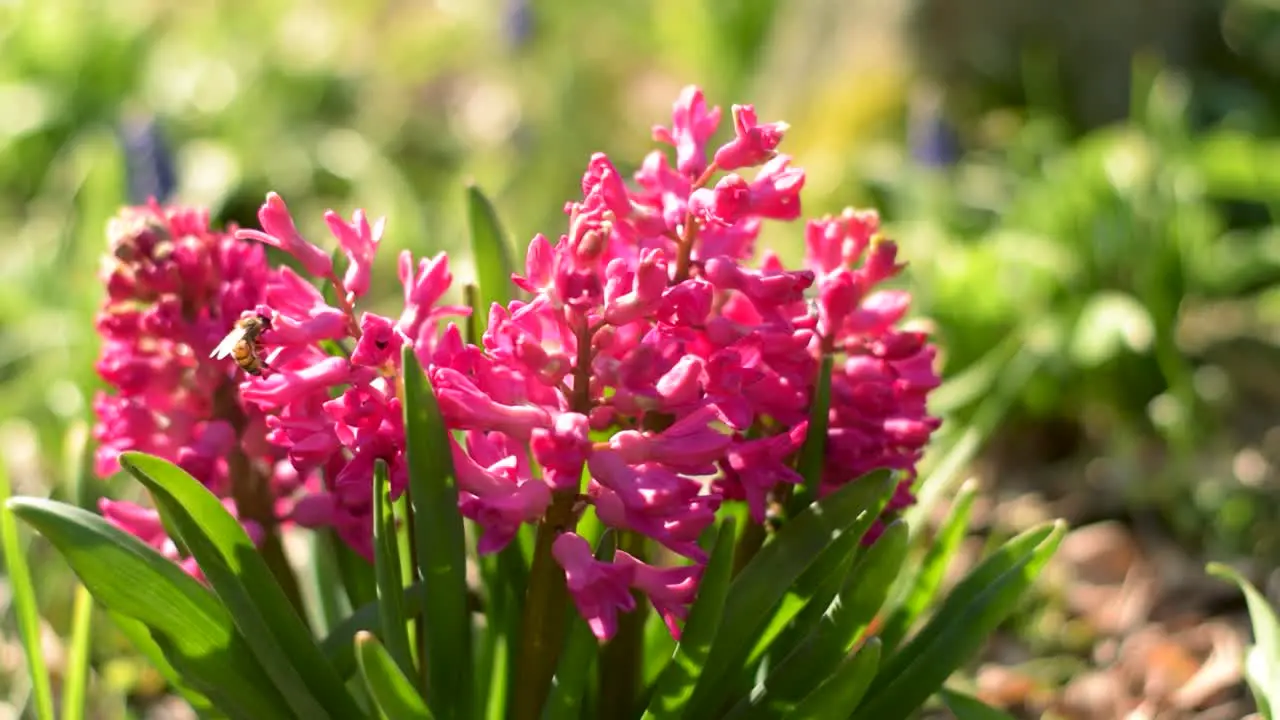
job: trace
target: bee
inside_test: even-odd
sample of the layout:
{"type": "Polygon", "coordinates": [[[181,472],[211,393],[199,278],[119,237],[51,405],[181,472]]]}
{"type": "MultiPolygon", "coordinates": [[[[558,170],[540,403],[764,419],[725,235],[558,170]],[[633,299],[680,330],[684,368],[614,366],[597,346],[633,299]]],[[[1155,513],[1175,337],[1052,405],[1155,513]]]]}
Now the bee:
{"type": "Polygon", "coordinates": [[[255,314],[238,320],[234,328],[219,344],[209,356],[214,359],[221,359],[230,355],[243,371],[254,376],[260,376],[264,370],[272,369],[261,359],[262,349],[259,343],[259,338],[262,333],[271,329],[271,320],[267,315],[255,314]]]}

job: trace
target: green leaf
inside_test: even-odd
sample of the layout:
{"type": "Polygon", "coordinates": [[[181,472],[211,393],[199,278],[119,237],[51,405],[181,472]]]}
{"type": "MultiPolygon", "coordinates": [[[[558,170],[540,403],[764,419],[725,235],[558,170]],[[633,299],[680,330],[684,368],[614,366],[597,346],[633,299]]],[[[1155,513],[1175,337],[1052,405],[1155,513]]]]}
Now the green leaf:
{"type": "Polygon", "coordinates": [[[487,325],[488,313],[493,303],[506,305],[511,296],[511,277],[515,269],[512,254],[492,204],[478,187],[474,184],[467,186],[467,211],[471,235],[472,254],[476,269],[476,280],[479,286],[479,306],[481,312],[477,325],[482,328],[487,325]]]}
{"type": "Polygon", "coordinates": [[[1211,563],[1207,569],[1210,574],[1238,585],[1245,596],[1254,635],[1254,643],[1247,652],[1245,663],[1245,675],[1250,685],[1260,713],[1268,720],[1272,720],[1280,706],[1280,621],[1266,599],[1250,582],[1231,567],[1218,563],[1211,563]]]}
{"type": "Polygon", "coordinates": [[[108,609],[107,616],[120,632],[129,642],[167,682],[169,687],[173,689],[188,702],[201,718],[222,717],[214,707],[209,698],[199,693],[189,685],[168,660],[163,649],[154,640],[148,627],[140,621],[108,609]]]}
{"type": "Polygon", "coordinates": [[[735,524],[733,518],[725,518],[718,526],[714,546],[700,582],[697,596],[691,608],[674,654],[656,681],[654,694],[651,698],[644,716],[645,720],[678,717],[686,702],[691,698],[720,627],[724,608],[732,577],[733,556],[736,543],[735,524]]]}
{"type": "Polygon", "coordinates": [[[375,461],[373,490],[375,567],[381,623],[381,631],[387,650],[405,674],[411,676],[415,673],[410,651],[407,621],[402,608],[404,584],[400,573],[401,561],[399,550],[395,515],[392,510],[388,469],[385,462],[380,458],[375,461]]]}
{"type": "Polygon", "coordinates": [[[895,479],[883,471],[877,471],[845,486],[816,502],[785,524],[772,541],[764,546],[731,583],[720,628],[691,699],[686,717],[709,717],[717,714],[729,688],[735,666],[741,668],[741,662],[769,615],[799,576],[815,563],[832,539],[847,531],[871,508],[875,507],[895,486],[895,479]]]}
{"type": "Polygon", "coordinates": [[[1065,523],[1058,521],[1034,528],[1010,540],[966,576],[946,599],[929,623],[881,667],[864,703],[859,708],[854,718],[904,717],[918,708],[943,685],[951,673],[976,653],[988,637],[1011,613],[1056,549],[1066,531],[1065,523]]]}
{"type": "Polygon", "coordinates": [[[889,498],[885,494],[862,512],[850,527],[838,537],[834,538],[813,564],[797,579],[778,605],[763,632],[759,633],[755,644],[746,661],[746,667],[754,667],[767,650],[772,657],[786,657],[821,619],[844,583],[864,535],[880,515],[889,498]]]}
{"type": "Polygon", "coordinates": [[[404,409],[409,476],[409,495],[414,515],[415,543],[420,574],[430,590],[424,609],[428,687],[426,691],[434,713],[447,720],[469,719],[474,698],[471,685],[472,671],[471,619],[467,605],[467,588],[465,574],[466,552],[462,518],[458,510],[458,493],[454,474],[449,437],[428,379],[411,348],[406,345],[402,352],[402,404],[404,409]]]}
{"type": "Polygon", "coordinates": [[[877,665],[881,656],[881,644],[877,638],[871,638],[857,653],[844,660],[837,669],[785,717],[822,719],[846,716],[858,706],[875,676],[877,665]]]}
{"type": "Polygon", "coordinates": [[[517,540],[513,539],[506,547],[496,553],[479,557],[478,565],[486,590],[486,636],[480,666],[487,675],[483,702],[488,720],[504,720],[513,677],[512,666],[520,623],[520,604],[523,598],[528,572],[517,540]]]}
{"type": "Polygon", "coordinates": [[[944,704],[958,720],[1014,720],[1013,716],[1001,710],[992,707],[970,695],[945,688],[938,693],[944,704]]]}
{"type": "Polygon", "coordinates": [[[375,569],[368,561],[349,546],[331,530],[324,530],[328,543],[332,550],[333,558],[351,607],[362,607],[376,601],[376,576],[375,569]]]}
{"type": "Polygon", "coordinates": [[[311,612],[312,627],[320,634],[325,634],[350,613],[350,607],[344,588],[331,542],[335,539],[332,529],[317,529],[307,535],[313,560],[307,589],[308,593],[308,607],[311,612]]]}
{"type": "Polygon", "coordinates": [[[834,671],[846,657],[881,605],[906,555],[909,534],[905,523],[900,520],[889,525],[875,543],[862,554],[847,575],[840,578],[842,585],[840,593],[827,608],[816,628],[768,674],[767,679],[734,707],[731,718],[783,717],[834,671]]]}
{"type": "Polygon", "coordinates": [[[362,631],[355,636],[355,651],[360,671],[374,702],[385,717],[395,720],[433,720],[433,716],[426,704],[396,661],[371,633],[362,631]]]}
{"type": "MultiPolygon", "coordinates": [[[[600,646],[589,626],[573,606],[569,605],[565,610],[569,616],[567,636],[557,667],[542,716],[548,720],[563,718],[578,717],[582,714],[583,698],[592,665],[597,659],[600,646]]],[[[595,554],[598,560],[609,562],[613,559],[616,548],[616,534],[609,530],[602,538],[595,554]]]]}
{"type": "Polygon", "coordinates": [[[62,720],[82,720],[85,716],[86,693],[89,670],[93,601],[89,591],[81,584],[76,588],[72,612],[72,627],[66,664],[62,698],[62,720]]]}
{"type": "Polygon", "coordinates": [[[878,634],[882,641],[887,654],[891,653],[905,637],[911,628],[933,601],[943,579],[948,565],[958,549],[966,534],[973,502],[977,492],[976,484],[966,483],[956,498],[936,537],[930,542],[928,550],[913,578],[905,572],[902,577],[910,582],[902,602],[895,607],[878,634]]]}
{"type": "Polygon", "coordinates": [[[72,506],[45,500],[18,497],[7,502],[11,511],[56,546],[94,598],[121,619],[144,625],[150,638],[183,683],[209,698],[219,709],[235,718],[295,717],[232,622],[230,614],[214,595],[175,564],[136,538],[110,525],[100,516],[72,506]]]}
{"type": "Polygon", "coordinates": [[[797,463],[797,471],[804,479],[803,485],[793,497],[791,510],[793,514],[802,510],[804,506],[816,498],[824,466],[824,459],[829,423],[830,396],[834,360],[832,353],[823,353],[816,385],[810,409],[809,423],[804,443],[800,450],[797,463]]]}
{"type": "MultiPolygon", "coordinates": [[[[54,720],[53,698],[49,674],[42,650],[39,610],[33,581],[19,537],[13,514],[7,506],[0,508],[0,547],[2,547],[6,573],[12,590],[19,635],[26,660],[27,669],[31,679],[35,713],[37,720],[54,720]]],[[[10,481],[3,462],[0,462],[0,502],[8,503],[11,493],[10,481]]]]}
{"type": "MultiPolygon", "coordinates": [[[[348,677],[357,669],[353,643],[356,634],[361,631],[375,632],[381,628],[380,603],[375,600],[353,611],[351,615],[335,626],[320,644],[321,650],[338,673],[343,677],[348,677]]],[[[421,615],[429,590],[425,582],[420,581],[406,588],[402,596],[402,606],[405,617],[411,619],[421,615]]]]}
{"type": "Polygon", "coordinates": [[[239,522],[231,516],[218,498],[182,469],[162,459],[140,453],[127,452],[120,455],[120,464],[148,488],[157,505],[167,512],[181,538],[198,563],[207,580],[232,615],[232,619],[270,677],[297,714],[307,718],[364,717],[339,676],[320,651],[312,635],[239,522]]]}

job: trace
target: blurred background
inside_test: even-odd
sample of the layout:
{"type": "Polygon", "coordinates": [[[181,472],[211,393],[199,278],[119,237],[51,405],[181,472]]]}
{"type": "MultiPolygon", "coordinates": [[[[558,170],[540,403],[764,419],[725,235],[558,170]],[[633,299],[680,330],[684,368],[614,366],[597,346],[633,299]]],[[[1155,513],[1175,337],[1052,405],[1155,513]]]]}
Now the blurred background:
{"type": "MultiPolygon", "coordinates": [[[[155,196],[210,207],[217,222],[250,225],[267,190],[278,191],[314,238],[326,208],[390,218],[374,299],[395,306],[395,250],[458,253],[455,274],[467,279],[463,183],[473,179],[493,198],[512,241],[522,250],[535,232],[558,235],[591,151],[607,151],[626,174],[639,162],[683,84],[700,84],[713,104],[755,103],[762,120],[786,119],[792,127],[783,147],[807,170],[806,216],[874,205],[901,246],[917,314],[934,322],[947,380],[934,401],[946,420],[932,464],[952,462],[957,479],[973,477],[987,489],[972,553],[1045,517],[1064,516],[1076,527],[1031,602],[959,682],[1018,717],[1108,718],[1158,710],[1161,718],[1240,718],[1252,711],[1237,665],[1249,631],[1237,590],[1202,573],[1206,560],[1226,561],[1280,597],[1280,3],[1273,0],[899,0],[623,0],[597,5],[559,0],[264,0],[260,2],[125,0],[0,0],[0,458],[18,493],[89,499],[114,489],[83,471],[98,347],[91,320],[102,295],[96,277],[106,222],[122,204],[155,196]]],[[[93,699],[98,718],[177,717],[160,681],[105,622],[95,626],[93,699]]],[[[31,547],[55,667],[68,620],[73,576],[38,542],[31,547]]],[[[17,717],[28,692],[6,584],[0,586],[0,717],[17,717]]],[[[793,263],[802,255],[802,228],[770,228],[765,243],[793,263]]]]}

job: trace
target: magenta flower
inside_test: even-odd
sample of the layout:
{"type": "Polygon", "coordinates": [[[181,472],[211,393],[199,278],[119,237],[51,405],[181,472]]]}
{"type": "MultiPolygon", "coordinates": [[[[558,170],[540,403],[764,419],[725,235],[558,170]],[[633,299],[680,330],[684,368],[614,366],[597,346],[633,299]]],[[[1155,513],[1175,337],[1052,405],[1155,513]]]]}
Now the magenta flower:
{"type": "MultiPolygon", "coordinates": [[[[795,462],[805,442],[822,357],[834,358],[826,445],[818,491],[822,495],[882,467],[900,473],[886,518],[909,506],[916,465],[939,421],[927,413],[927,396],[939,383],[929,338],[906,325],[911,296],[883,286],[902,270],[895,243],[880,237],[876,213],[850,210],[805,225],[805,268],[788,268],[770,252],[751,262],[764,224],[798,219],[806,174],[778,150],[788,125],[759,122],[751,105],[733,105],[733,138],[711,151],[721,114],[692,86],[675,101],[670,128],[654,128],[654,139],[675,148],[675,160],[655,149],[628,179],[604,152],[591,155],[561,235],[532,237],[522,271],[510,278],[520,298],[484,309],[485,330],[473,345],[451,321],[473,310],[446,303],[455,290],[447,256],[397,259],[403,306],[389,317],[355,307],[378,281],[372,273],[385,225],[356,210],[349,221],[330,211],[324,217],[348,268],[337,278],[328,251],[302,238],[282,199],[270,193],[259,214],[261,229],[212,233],[204,217],[152,210],[113,231],[116,263],[105,279],[109,299],[97,322],[105,340],[98,370],[119,392],[97,398],[100,471],[110,472],[118,452],[137,448],[176,460],[220,495],[231,492],[231,460],[247,462],[270,489],[266,512],[244,513],[245,526],[267,540],[280,522],[329,529],[371,559],[372,477],[379,460],[387,465],[393,497],[409,486],[403,409],[396,391],[407,345],[426,369],[450,438],[461,515],[477,525],[479,553],[502,551],[526,523],[553,534],[549,558],[561,567],[573,602],[599,639],[609,639],[642,594],[677,638],[708,559],[700,540],[725,504],[743,502],[758,523],[802,481],[795,462]],[[271,319],[258,340],[270,370],[243,377],[231,362],[203,360],[244,311],[271,319]],[[628,542],[611,563],[599,561],[575,527],[586,510],[628,542]],[[297,257],[305,272],[266,268],[261,248],[236,238],[268,243],[297,257]],[[676,557],[666,568],[646,563],[658,548],[676,557]]],[[[167,553],[163,531],[146,511],[104,505],[112,520],[167,553]]]]}
{"type": "Polygon", "coordinates": [[[308,272],[318,277],[327,278],[333,275],[332,263],[329,254],[303,238],[296,227],[286,205],[279,195],[273,192],[268,194],[266,203],[261,208],[258,216],[263,230],[242,230],[236,233],[236,238],[257,240],[280,249],[296,258],[308,272]]]}
{"type": "MultiPolygon", "coordinates": [[[[95,322],[103,340],[97,371],[114,392],[97,394],[93,404],[97,416],[95,470],[102,477],[118,472],[120,452],[148,452],[178,464],[225,501],[258,541],[273,537],[280,520],[272,497],[244,514],[231,499],[236,481],[275,486],[283,452],[265,443],[266,424],[260,412],[244,403],[236,390],[233,364],[208,359],[210,352],[241,315],[259,304],[269,271],[261,248],[209,228],[207,212],[181,208],[163,209],[156,203],[124,210],[108,226],[109,255],[102,271],[108,294],[95,322]]],[[[195,571],[193,562],[177,556],[152,510],[107,501],[102,508],[110,520],[195,571]]]]}

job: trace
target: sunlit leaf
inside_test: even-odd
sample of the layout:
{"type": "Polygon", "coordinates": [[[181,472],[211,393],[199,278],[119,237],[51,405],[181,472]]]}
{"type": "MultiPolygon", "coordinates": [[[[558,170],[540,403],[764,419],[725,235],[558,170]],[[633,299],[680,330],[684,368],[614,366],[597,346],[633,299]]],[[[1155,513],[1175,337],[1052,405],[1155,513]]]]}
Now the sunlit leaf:
{"type": "MultiPolygon", "coordinates": [[[[17,527],[12,513],[7,505],[0,508],[0,540],[8,582],[12,590],[19,635],[32,685],[32,693],[37,720],[54,720],[54,710],[52,690],[41,639],[39,610],[33,582],[19,538],[17,527]]],[[[0,461],[0,503],[7,503],[11,494],[9,479],[3,461],[0,461]]]]}
{"type": "Polygon", "coordinates": [[[146,628],[177,676],[233,718],[295,717],[236,628],[229,613],[215,595],[168,560],[136,538],[112,526],[99,516],[76,507],[45,500],[17,497],[7,503],[13,512],[56,546],[97,601],[109,610],[146,628]]]}
{"type": "Polygon", "coordinates": [[[1280,619],[1265,597],[1246,579],[1230,566],[1212,562],[1208,567],[1208,572],[1217,577],[1235,583],[1245,595],[1255,642],[1248,650],[1245,661],[1245,674],[1251,688],[1260,713],[1268,720],[1272,720],[1280,705],[1280,619]]]}
{"type": "Polygon", "coordinates": [[[371,633],[362,631],[355,636],[356,656],[360,670],[370,694],[384,717],[396,720],[433,720],[433,716],[421,696],[393,658],[371,633]]]}
{"type": "Polygon", "coordinates": [[[698,594],[691,608],[674,655],[656,681],[655,690],[644,715],[645,719],[679,717],[681,708],[690,699],[719,630],[730,586],[736,537],[733,518],[727,518],[719,524],[713,549],[700,582],[698,594]]]}
{"type": "Polygon", "coordinates": [[[788,521],[771,542],[767,543],[731,583],[720,627],[686,712],[695,717],[707,717],[716,712],[724,700],[734,673],[772,611],[803,572],[816,562],[833,538],[849,530],[868,509],[876,506],[893,488],[895,481],[888,473],[880,471],[848,484],[811,505],[803,512],[788,521]]]}
{"type": "Polygon", "coordinates": [[[409,495],[414,517],[415,544],[420,575],[429,588],[423,612],[426,639],[427,699],[434,713],[445,720],[470,719],[473,701],[471,627],[465,574],[466,554],[462,517],[457,508],[458,494],[453,468],[449,437],[429,382],[411,347],[407,345],[402,350],[402,391],[409,472],[409,495]]]}
{"type": "Polygon", "coordinates": [[[148,488],[157,505],[163,507],[219,598],[228,608],[237,627],[262,664],[266,672],[297,714],[310,718],[347,717],[356,718],[364,716],[339,677],[320,650],[310,632],[241,525],[226,509],[220,500],[204,486],[180,468],[159,458],[128,451],[120,456],[120,464],[148,488]]]}

